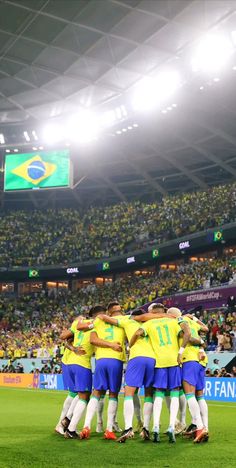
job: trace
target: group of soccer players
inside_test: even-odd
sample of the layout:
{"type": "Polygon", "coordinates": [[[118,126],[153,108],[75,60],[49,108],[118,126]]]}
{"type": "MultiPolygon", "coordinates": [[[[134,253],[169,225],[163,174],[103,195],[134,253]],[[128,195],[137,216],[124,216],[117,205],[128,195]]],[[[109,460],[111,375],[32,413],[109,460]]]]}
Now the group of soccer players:
{"type": "Polygon", "coordinates": [[[203,341],[200,334],[208,331],[207,327],[195,317],[190,315],[182,315],[179,309],[173,307],[166,310],[162,303],[154,303],[150,305],[147,312],[135,311],[130,315],[123,315],[121,307],[118,302],[112,302],[106,307],[99,305],[92,307],[87,318],[79,317],[73,322],[69,330],[63,330],[60,338],[66,341],[66,349],[63,359],[63,377],[65,389],[69,390],[55,431],[70,439],[89,439],[93,417],[97,414],[97,432],[103,432],[103,421],[102,414],[105,394],[109,393],[106,428],[103,438],[123,442],[134,436],[133,426],[134,412],[137,417],[141,437],[145,440],[150,440],[150,421],[153,416],[153,442],[160,443],[160,421],[163,401],[165,397],[169,411],[169,426],[166,432],[170,443],[176,443],[175,435],[180,432],[187,438],[192,438],[196,444],[208,440],[208,410],[204,395],[204,383],[207,358],[203,348],[203,341]],[[129,354],[124,381],[124,402],[123,409],[125,428],[120,436],[115,435],[119,430],[116,418],[118,405],[118,395],[122,386],[123,366],[129,354]],[[140,413],[140,404],[137,391],[144,386],[143,418],[140,413]],[[188,406],[192,420],[188,429],[185,422],[186,404],[188,406]],[[77,425],[85,413],[84,427],[80,433],[77,432],[77,425]],[[92,377],[91,359],[94,354],[96,361],[94,374],[92,377]],[[180,409],[180,421],[176,418],[180,409]]]}

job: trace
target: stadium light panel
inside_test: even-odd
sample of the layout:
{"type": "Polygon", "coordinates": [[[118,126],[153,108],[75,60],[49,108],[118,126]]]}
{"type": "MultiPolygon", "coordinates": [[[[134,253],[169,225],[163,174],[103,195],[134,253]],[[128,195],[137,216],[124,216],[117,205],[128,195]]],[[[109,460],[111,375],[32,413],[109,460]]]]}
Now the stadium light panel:
{"type": "Polygon", "coordinates": [[[179,73],[174,70],[167,70],[158,74],[155,78],[147,77],[140,81],[135,88],[132,105],[133,105],[134,110],[143,111],[147,111],[151,110],[159,105],[175,93],[181,83],[181,79],[179,73]]]}
{"type": "Polygon", "coordinates": [[[30,137],[27,131],[23,131],[25,132],[23,133],[26,141],[29,142],[30,141],[30,137]]]}
{"type": "Polygon", "coordinates": [[[100,133],[101,129],[99,125],[98,119],[96,115],[90,111],[86,110],[79,113],[79,114],[75,115],[68,121],[66,131],[67,137],[74,141],[81,143],[87,143],[91,141],[96,139],[100,133]]]}
{"type": "Polygon", "coordinates": [[[150,110],[154,107],[156,107],[159,101],[156,86],[155,80],[152,78],[146,77],[139,82],[135,88],[135,89],[132,101],[132,105],[134,109],[134,110],[141,111],[148,111],[150,110]]]}
{"type": "Polygon", "coordinates": [[[5,139],[3,134],[1,132],[0,137],[0,144],[5,144],[5,139]]]}
{"type": "Polygon", "coordinates": [[[227,63],[233,51],[232,45],[230,41],[225,36],[219,35],[206,35],[198,44],[196,48],[195,52],[191,61],[192,70],[195,72],[200,72],[213,73],[218,71],[222,69],[227,63]]]}
{"type": "Polygon", "coordinates": [[[38,137],[35,130],[32,131],[33,138],[37,141],[38,139],[38,137]]]}

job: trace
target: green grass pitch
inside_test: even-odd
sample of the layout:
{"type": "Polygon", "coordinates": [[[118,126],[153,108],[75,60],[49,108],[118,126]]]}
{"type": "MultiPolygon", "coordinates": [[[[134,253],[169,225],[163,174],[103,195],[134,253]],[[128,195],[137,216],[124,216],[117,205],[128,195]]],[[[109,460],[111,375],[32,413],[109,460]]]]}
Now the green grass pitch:
{"type": "MultiPolygon", "coordinates": [[[[103,440],[102,435],[93,433],[90,440],[66,440],[53,432],[60,413],[62,404],[67,393],[63,392],[40,390],[8,389],[0,388],[0,468],[49,468],[53,467],[60,468],[94,467],[99,468],[121,467],[196,468],[221,468],[219,467],[230,468],[236,467],[235,447],[236,423],[236,404],[230,403],[209,402],[210,438],[209,442],[195,445],[190,441],[183,440],[179,435],[177,439],[177,443],[173,445],[168,443],[166,436],[162,435],[161,445],[142,441],[137,434],[134,440],[129,440],[124,444],[103,440]]],[[[164,404],[161,424],[163,430],[167,428],[167,412],[164,404]]],[[[122,396],[120,398],[118,421],[122,427],[122,396]]]]}

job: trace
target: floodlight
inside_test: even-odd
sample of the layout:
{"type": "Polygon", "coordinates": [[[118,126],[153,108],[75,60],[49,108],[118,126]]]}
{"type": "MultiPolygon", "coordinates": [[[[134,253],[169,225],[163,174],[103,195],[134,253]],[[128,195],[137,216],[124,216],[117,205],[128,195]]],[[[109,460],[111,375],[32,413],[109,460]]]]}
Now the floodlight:
{"type": "Polygon", "coordinates": [[[162,72],[157,76],[156,81],[157,90],[158,90],[160,96],[160,100],[162,101],[169,97],[173,95],[180,86],[181,84],[181,80],[180,76],[178,72],[174,70],[169,70],[162,72]]]}
{"type": "Polygon", "coordinates": [[[90,111],[84,110],[70,118],[67,124],[66,133],[67,133],[67,137],[74,141],[81,143],[86,143],[96,139],[99,134],[101,130],[98,119],[96,115],[90,111]]]}
{"type": "Polygon", "coordinates": [[[141,110],[145,111],[153,109],[159,105],[173,94],[174,94],[178,87],[180,86],[181,82],[180,76],[178,72],[174,70],[167,70],[158,74],[155,78],[151,77],[147,77],[140,81],[136,87],[135,92],[133,98],[133,106],[135,110],[141,110]]]}
{"type": "Polygon", "coordinates": [[[233,51],[232,45],[230,41],[225,36],[215,35],[206,35],[198,44],[192,59],[191,63],[193,71],[197,72],[202,71],[208,73],[213,73],[218,71],[224,67],[227,63],[233,51]]]}
{"type": "Polygon", "coordinates": [[[1,132],[0,134],[0,144],[5,144],[5,139],[3,134],[1,132]]]}
{"type": "Polygon", "coordinates": [[[62,140],[64,135],[63,134],[63,129],[57,124],[49,124],[45,126],[43,130],[43,140],[48,144],[53,144],[58,142],[62,140]]]}
{"type": "Polygon", "coordinates": [[[101,113],[100,119],[101,125],[105,127],[108,127],[113,125],[116,119],[116,115],[114,110],[111,110],[107,111],[102,114],[101,113]]]}

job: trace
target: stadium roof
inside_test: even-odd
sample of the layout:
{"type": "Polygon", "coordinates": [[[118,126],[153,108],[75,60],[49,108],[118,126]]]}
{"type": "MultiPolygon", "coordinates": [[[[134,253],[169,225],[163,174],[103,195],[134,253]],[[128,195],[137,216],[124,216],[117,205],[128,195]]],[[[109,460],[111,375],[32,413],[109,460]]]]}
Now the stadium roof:
{"type": "Polygon", "coordinates": [[[4,155],[7,148],[14,149],[24,152],[32,150],[32,145],[40,145],[43,124],[50,121],[60,122],[80,109],[92,108],[99,116],[117,109],[116,118],[99,139],[89,145],[70,144],[75,176],[74,190],[53,191],[50,195],[44,192],[29,194],[1,194],[2,205],[6,202],[12,207],[20,201],[42,206],[50,201],[70,204],[73,200],[77,203],[125,200],[138,198],[151,199],[161,195],[196,189],[204,189],[216,184],[236,180],[236,94],[235,89],[236,67],[236,53],[235,44],[227,65],[216,73],[193,73],[190,64],[194,48],[204,33],[223,34],[235,39],[236,1],[220,0],[46,0],[0,0],[0,138],[0,149],[2,161],[2,180],[4,155]],[[181,84],[176,93],[151,112],[137,112],[132,107],[132,94],[135,87],[145,77],[156,77],[159,72],[166,69],[181,72],[181,84]],[[23,137],[25,132],[32,136],[28,143],[23,137]],[[38,140],[31,135],[34,129],[38,140]]]}

